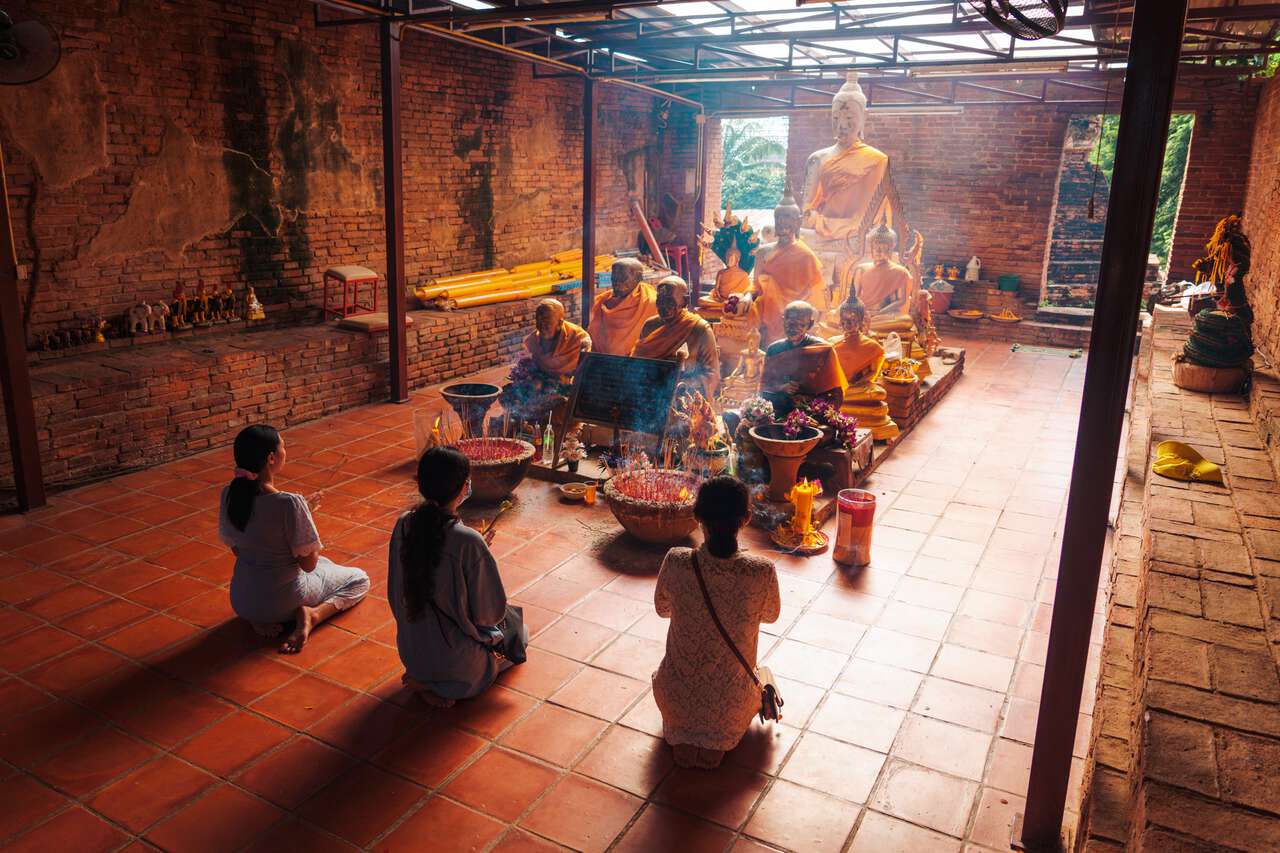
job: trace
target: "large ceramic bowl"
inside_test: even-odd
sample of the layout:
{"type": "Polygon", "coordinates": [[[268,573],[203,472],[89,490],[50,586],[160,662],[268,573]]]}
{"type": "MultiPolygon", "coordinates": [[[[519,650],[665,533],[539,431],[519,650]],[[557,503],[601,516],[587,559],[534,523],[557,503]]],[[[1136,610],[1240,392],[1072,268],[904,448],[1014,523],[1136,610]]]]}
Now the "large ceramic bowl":
{"type": "Polygon", "coordinates": [[[749,433],[769,461],[770,469],[769,495],[771,500],[779,502],[787,500],[787,495],[795,484],[797,471],[807,455],[816,447],[823,437],[823,433],[815,427],[803,426],[794,437],[787,436],[782,423],[770,423],[751,428],[749,433]]]}
{"type": "Polygon", "coordinates": [[[699,479],[694,475],[681,471],[647,469],[626,472],[616,475],[605,484],[604,497],[615,517],[625,530],[637,539],[654,544],[673,544],[687,538],[698,527],[693,511],[699,479]]]}
{"type": "Polygon", "coordinates": [[[467,503],[484,504],[500,502],[509,496],[525,478],[535,452],[534,446],[528,442],[517,439],[491,437],[464,439],[456,443],[455,447],[468,457],[471,464],[472,496],[467,503]]]}

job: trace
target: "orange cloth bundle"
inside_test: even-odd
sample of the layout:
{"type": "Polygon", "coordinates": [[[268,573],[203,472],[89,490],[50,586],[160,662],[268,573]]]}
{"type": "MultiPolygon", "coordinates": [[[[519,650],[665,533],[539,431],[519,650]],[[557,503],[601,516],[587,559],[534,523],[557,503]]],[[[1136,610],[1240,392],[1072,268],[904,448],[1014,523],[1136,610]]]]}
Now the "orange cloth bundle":
{"type": "Polygon", "coordinates": [[[766,357],[763,375],[762,389],[769,391],[779,391],[790,382],[796,382],[799,386],[797,393],[805,395],[818,395],[839,387],[843,391],[848,387],[834,348],[826,344],[799,347],[766,357]]]}
{"type": "Polygon", "coordinates": [[[639,339],[643,324],[649,319],[657,315],[656,300],[656,291],[651,285],[642,282],[619,303],[610,307],[614,297],[611,291],[602,292],[597,298],[592,309],[589,326],[591,330],[594,351],[615,355],[629,355],[639,339]]]}
{"type": "Polygon", "coordinates": [[[660,325],[645,337],[637,341],[630,355],[641,358],[660,359],[669,358],[689,337],[694,328],[705,321],[686,309],[682,309],[681,316],[673,322],[660,325]]]}

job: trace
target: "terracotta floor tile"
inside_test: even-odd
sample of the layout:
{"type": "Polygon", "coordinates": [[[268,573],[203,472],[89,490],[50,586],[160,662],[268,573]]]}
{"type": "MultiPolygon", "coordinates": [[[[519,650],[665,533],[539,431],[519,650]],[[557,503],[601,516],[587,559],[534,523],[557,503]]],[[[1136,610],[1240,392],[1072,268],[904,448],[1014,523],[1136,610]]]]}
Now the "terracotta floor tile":
{"type": "Polygon", "coordinates": [[[459,702],[444,713],[439,715],[439,719],[491,739],[496,738],[516,721],[524,716],[536,705],[537,701],[523,694],[498,686],[493,686],[475,698],[459,702]]]}
{"type": "Polygon", "coordinates": [[[0,757],[20,767],[29,768],[42,761],[53,753],[85,735],[88,731],[101,727],[101,721],[84,709],[65,701],[55,700],[8,719],[0,729],[0,757]]]}
{"type": "Polygon", "coordinates": [[[939,647],[937,642],[874,626],[868,631],[854,653],[856,658],[883,664],[902,667],[919,672],[927,672],[932,664],[939,647]]]}
{"type": "Polygon", "coordinates": [[[208,689],[237,703],[247,704],[299,676],[297,670],[281,661],[276,655],[253,654],[245,656],[201,679],[200,683],[208,689]]]}
{"type": "MultiPolygon", "coordinates": [[[[946,559],[956,562],[976,565],[982,555],[985,545],[980,543],[969,542],[933,534],[920,550],[922,555],[946,559]]],[[[995,541],[995,533],[991,539],[995,541]]]]}
{"type": "MultiPolygon", "coordinates": [[[[669,619],[658,616],[655,612],[651,611],[644,616],[630,627],[626,633],[660,643],[665,644],[669,625],[669,619]]],[[[648,601],[652,602],[652,593],[648,601]]]]}
{"type": "Polygon", "coordinates": [[[183,535],[156,528],[113,541],[110,545],[113,549],[134,557],[143,557],[180,546],[187,540],[183,535]]]}
{"type": "Polygon", "coordinates": [[[353,760],[334,749],[304,736],[299,736],[243,771],[235,780],[237,784],[287,809],[294,809],[316,792],[352,766],[353,760]]]}
{"type": "Polygon", "coordinates": [[[804,614],[792,624],[787,633],[790,639],[829,650],[846,654],[851,653],[867,629],[866,625],[813,611],[804,614]]]}
{"type": "Polygon", "coordinates": [[[128,663],[125,659],[114,653],[90,644],[86,644],[25,673],[24,678],[49,691],[61,694],[78,690],[95,680],[119,669],[128,663]]]}
{"type": "Polygon", "coordinates": [[[673,765],[670,747],[659,738],[621,726],[614,726],[608,732],[574,768],[577,772],[622,789],[640,797],[648,797],[670,771],[673,765]]]}
{"type": "Polygon", "coordinates": [[[623,715],[636,699],[646,692],[649,686],[646,682],[587,666],[550,697],[550,701],[578,711],[610,721],[616,720],[623,715]]]}
{"type": "Polygon", "coordinates": [[[831,693],[810,723],[812,730],[831,737],[883,753],[888,752],[905,716],[903,711],[835,693],[831,693]]]}
{"type": "Polygon", "coordinates": [[[975,568],[970,565],[930,556],[920,555],[913,559],[907,571],[907,575],[917,578],[959,586],[967,585],[975,572],[975,568]]]}
{"type": "Polygon", "coordinates": [[[720,826],[693,818],[662,806],[650,804],[612,849],[617,853],[650,853],[654,851],[673,851],[678,850],[682,853],[722,853],[733,839],[732,833],[720,826]]]}
{"type": "MultiPolygon", "coordinates": [[[[54,697],[15,678],[0,677],[0,723],[4,723],[24,717],[34,710],[49,705],[55,701],[54,697]]],[[[4,736],[0,733],[0,744],[4,743],[4,736]]]]}
{"type": "Polygon", "coordinates": [[[834,684],[848,659],[848,654],[815,647],[794,640],[782,639],[762,661],[777,675],[826,689],[834,684]]]}
{"type": "Polygon", "coordinates": [[[57,789],[78,797],[84,795],[156,755],[156,750],[134,738],[109,727],[104,726],[92,730],[66,748],[37,765],[33,770],[36,775],[57,789]]]}
{"type": "Polygon", "coordinates": [[[168,755],[163,755],[123,777],[96,794],[88,803],[93,809],[133,832],[140,833],[160,819],[173,812],[182,804],[217,781],[214,777],[168,755]]]}
{"type": "Polygon", "coordinates": [[[298,809],[298,816],[361,847],[368,844],[403,815],[426,794],[427,789],[368,765],[361,765],[347,772],[312,797],[298,809]]]}
{"type": "Polygon", "coordinates": [[[304,850],[308,853],[354,853],[358,848],[302,820],[290,817],[275,824],[245,849],[247,853],[279,853],[283,850],[304,850]]]}
{"type": "Polygon", "coordinates": [[[309,734],[356,757],[364,758],[382,750],[399,737],[419,729],[427,720],[417,709],[407,709],[366,694],[362,694],[309,728],[309,734]]]}
{"type": "MultiPolygon", "coordinates": [[[[219,699],[176,682],[168,682],[159,690],[148,695],[145,700],[137,697],[111,712],[111,716],[125,729],[166,748],[171,748],[218,720],[230,714],[234,707],[219,699]]],[[[132,698],[125,695],[122,700],[132,698]]]]}
{"type": "Polygon", "coordinates": [[[1008,690],[1014,667],[1014,660],[951,644],[943,644],[931,671],[932,675],[1003,693],[1008,690]]]}
{"type": "Polygon", "coordinates": [[[89,639],[93,639],[104,636],[150,615],[153,611],[129,601],[114,598],[89,609],[60,620],[60,626],[70,632],[89,639]]]}
{"type": "Polygon", "coordinates": [[[480,851],[486,849],[506,828],[502,823],[440,796],[435,796],[384,839],[375,846],[376,851],[415,853],[426,850],[480,851]]]}
{"type": "Polygon", "coordinates": [[[828,795],[780,780],[769,791],[745,828],[746,834],[788,849],[820,852],[841,850],[857,819],[860,809],[828,795]]]}
{"type": "Polygon", "coordinates": [[[538,652],[523,664],[509,668],[499,676],[498,683],[504,686],[538,698],[546,698],[558,689],[583,667],[582,663],[547,652],[538,652]]]}
{"type": "Polygon", "coordinates": [[[1022,639],[1022,632],[1019,628],[995,622],[991,622],[964,615],[957,615],[952,619],[945,642],[1009,658],[1016,658],[1022,639]]]}
{"type": "Polygon", "coordinates": [[[835,740],[810,732],[802,737],[779,774],[781,778],[856,803],[866,803],[886,758],[884,754],[835,740]]]}
{"type": "MultiPolygon", "coordinates": [[[[564,614],[592,594],[594,587],[592,586],[548,575],[521,590],[520,601],[564,614]]],[[[585,614],[578,614],[583,618],[587,618],[585,614]]]]}
{"type": "Polygon", "coordinates": [[[783,710],[783,719],[786,724],[799,728],[806,727],[827,693],[824,689],[778,676],[777,680],[785,703],[783,710]]]}
{"type": "Polygon", "coordinates": [[[927,677],[911,710],[917,713],[987,732],[994,732],[1004,701],[1004,695],[980,688],[931,677],[927,677]]]}
{"type": "Polygon", "coordinates": [[[355,695],[354,691],[308,674],[304,674],[253,703],[253,709],[293,728],[305,729],[344,704],[355,695]]]}
{"type": "Polygon", "coordinates": [[[1004,791],[1021,795],[1026,793],[1029,783],[1032,746],[1003,738],[997,738],[991,757],[990,766],[983,780],[987,784],[1004,791]]]}
{"type": "Polygon", "coordinates": [[[959,840],[874,811],[868,811],[859,826],[853,842],[848,853],[959,853],[961,845],[959,840]]]}
{"type": "Polygon", "coordinates": [[[657,802],[667,804],[683,811],[728,827],[735,830],[744,823],[769,781],[764,775],[746,770],[729,763],[723,763],[718,769],[710,771],[675,768],[658,789],[653,798],[657,802]]]}
{"type": "Polygon", "coordinates": [[[621,832],[643,804],[641,799],[575,774],[567,774],[521,821],[521,825],[539,834],[586,853],[602,853],[621,832]]]}
{"type": "Polygon", "coordinates": [[[228,785],[222,785],[191,803],[151,830],[145,838],[158,846],[174,853],[217,853],[242,847],[262,833],[280,818],[281,812],[273,806],[228,785]]]}
{"type": "Polygon", "coordinates": [[[591,666],[612,671],[638,680],[648,682],[656,671],[665,654],[665,643],[629,634],[622,634],[593,659],[591,666]]]}
{"type": "Polygon", "coordinates": [[[509,749],[519,751],[556,765],[566,767],[605,730],[608,724],[597,718],[551,704],[542,704],[519,722],[500,739],[500,743],[509,749]]]}
{"type": "Polygon", "coordinates": [[[1012,830],[1015,815],[1025,811],[1025,798],[988,788],[983,788],[970,836],[972,841],[992,847],[1003,847],[1008,845],[1012,830]]]}
{"type": "Polygon", "coordinates": [[[111,593],[123,594],[169,576],[169,572],[144,561],[137,560],[97,570],[84,575],[82,581],[111,593]]]}
{"type": "Polygon", "coordinates": [[[443,790],[447,795],[504,821],[514,821],[555,782],[559,774],[556,770],[514,753],[499,749],[491,749],[449,783],[443,790]]]}
{"type": "Polygon", "coordinates": [[[13,672],[20,672],[81,645],[82,641],[73,635],[52,626],[42,626],[0,644],[0,668],[13,672]]]}
{"type": "Polygon", "coordinates": [[[42,624],[41,620],[26,613],[16,610],[8,609],[3,624],[0,624],[0,640],[5,640],[9,638],[19,636],[42,624]]]}
{"type": "Polygon", "coordinates": [[[237,711],[185,743],[176,753],[182,757],[221,776],[228,776],[262,754],[286,741],[291,735],[291,731],[276,723],[245,711],[237,711]]]}
{"type": "MultiPolygon", "coordinates": [[[[209,628],[234,619],[235,615],[230,605],[228,593],[225,589],[215,588],[187,600],[181,607],[181,615],[183,619],[199,626],[209,628]]],[[[323,627],[316,634],[323,632],[323,627]]]]}
{"type": "Polygon", "coordinates": [[[736,746],[725,754],[724,762],[743,769],[771,776],[776,775],[802,734],[800,728],[780,722],[761,723],[758,719],[753,721],[736,746]]]}
{"type": "Polygon", "coordinates": [[[928,534],[939,520],[936,515],[915,512],[898,507],[896,503],[893,508],[877,515],[876,524],[928,534]]]}
{"type": "Polygon", "coordinates": [[[0,799],[5,805],[0,811],[0,839],[5,839],[31,826],[62,806],[67,799],[26,774],[18,774],[0,782],[0,799]]]}
{"type": "Polygon", "coordinates": [[[1000,729],[1000,736],[1028,744],[1033,743],[1038,715],[1039,703],[1014,697],[1010,699],[1000,729]]]}
{"type": "MultiPolygon", "coordinates": [[[[624,631],[640,618],[652,610],[652,604],[639,601],[604,590],[600,590],[574,606],[570,611],[571,615],[619,631],[624,631]]],[[[521,598],[527,597],[522,593],[521,598]]]]}
{"type": "Polygon", "coordinates": [[[894,596],[895,601],[949,612],[953,612],[958,606],[965,590],[959,586],[909,576],[902,579],[895,589],[894,596]]]}
{"type": "Polygon", "coordinates": [[[74,583],[73,579],[64,574],[39,568],[11,576],[8,580],[7,588],[0,592],[0,602],[16,605],[37,600],[55,591],[69,586],[74,583]]]}
{"type": "Polygon", "coordinates": [[[951,612],[938,610],[898,601],[893,601],[886,608],[877,621],[876,626],[925,639],[937,641],[943,638],[953,617],[951,612]]]}
{"type": "Polygon", "coordinates": [[[616,636],[617,632],[610,628],[570,616],[564,616],[534,638],[531,644],[535,649],[541,649],[584,662],[588,661],[616,636]]]}
{"type": "Polygon", "coordinates": [[[433,787],[440,784],[460,767],[488,745],[487,741],[451,726],[430,722],[422,727],[401,735],[384,750],[374,758],[374,763],[393,772],[398,773],[424,786],[433,787]]]}
{"type": "Polygon", "coordinates": [[[959,836],[963,834],[978,785],[925,768],[891,759],[870,805],[876,809],[949,835],[959,836]]]}
{"type": "Polygon", "coordinates": [[[23,609],[46,620],[57,621],[63,617],[102,602],[108,598],[108,594],[84,583],[74,583],[38,598],[27,601],[21,605],[23,609]]]}
{"type": "Polygon", "coordinates": [[[7,844],[5,849],[11,853],[46,853],[50,851],[75,851],[79,853],[106,853],[119,847],[127,840],[127,836],[101,819],[76,806],[60,814],[7,844]]]}
{"type": "Polygon", "coordinates": [[[992,739],[991,735],[930,718],[912,714],[907,717],[892,751],[895,757],[966,779],[977,781],[982,779],[992,739]]]}
{"type": "Polygon", "coordinates": [[[179,605],[200,594],[210,591],[210,584],[184,575],[174,574],[128,592],[126,597],[133,602],[158,610],[177,608],[181,616],[179,605]]]}
{"type": "Polygon", "coordinates": [[[661,715],[653,699],[652,691],[648,690],[619,721],[624,726],[658,737],[663,736],[663,725],[661,715]]]}
{"type": "Polygon", "coordinates": [[[102,644],[134,659],[144,659],[169,646],[194,635],[201,629],[163,614],[156,614],[133,624],[102,639],[102,644]]]}
{"type": "Polygon", "coordinates": [[[381,644],[364,640],[346,649],[315,667],[314,672],[358,690],[367,689],[393,673],[404,670],[397,651],[381,644]]]}

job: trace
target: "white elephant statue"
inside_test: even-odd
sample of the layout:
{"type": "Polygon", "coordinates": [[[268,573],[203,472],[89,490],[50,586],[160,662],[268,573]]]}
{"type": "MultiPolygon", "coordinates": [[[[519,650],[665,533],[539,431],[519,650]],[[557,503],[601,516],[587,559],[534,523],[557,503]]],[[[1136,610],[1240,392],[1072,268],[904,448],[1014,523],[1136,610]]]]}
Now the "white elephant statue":
{"type": "Polygon", "coordinates": [[[147,334],[151,329],[151,318],[153,311],[150,305],[143,303],[129,309],[127,315],[129,335],[147,334]]]}
{"type": "Polygon", "coordinates": [[[171,313],[169,306],[165,303],[161,302],[151,306],[149,328],[149,332],[163,331],[167,330],[168,324],[168,319],[171,313]]]}

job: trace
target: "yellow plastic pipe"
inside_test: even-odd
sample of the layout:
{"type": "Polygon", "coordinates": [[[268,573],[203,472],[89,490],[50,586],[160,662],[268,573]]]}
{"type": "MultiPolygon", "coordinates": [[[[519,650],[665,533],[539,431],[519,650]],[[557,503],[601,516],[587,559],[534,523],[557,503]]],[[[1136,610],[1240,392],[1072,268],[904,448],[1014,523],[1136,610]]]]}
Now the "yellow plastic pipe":
{"type": "Polygon", "coordinates": [[[451,299],[449,301],[451,308],[466,308],[549,295],[554,292],[554,284],[545,284],[535,286],[451,299]]]}
{"type": "Polygon", "coordinates": [[[504,268],[495,268],[491,269],[467,273],[438,277],[428,280],[435,284],[453,283],[482,278],[490,278],[497,275],[507,274],[508,270],[504,268]]]}

